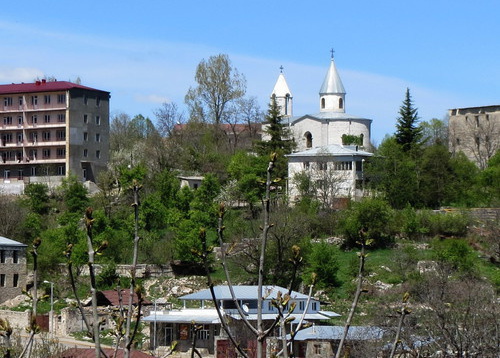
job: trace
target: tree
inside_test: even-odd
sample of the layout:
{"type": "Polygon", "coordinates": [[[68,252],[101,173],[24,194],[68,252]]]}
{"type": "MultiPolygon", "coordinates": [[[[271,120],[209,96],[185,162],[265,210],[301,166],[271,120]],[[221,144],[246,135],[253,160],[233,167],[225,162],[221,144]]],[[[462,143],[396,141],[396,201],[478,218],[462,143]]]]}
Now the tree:
{"type": "Polygon", "coordinates": [[[442,145],[447,146],[448,142],[448,125],[447,120],[441,120],[434,118],[429,121],[425,121],[421,122],[420,127],[422,131],[422,141],[427,145],[431,145],[438,144],[442,145]]]}
{"type": "Polygon", "coordinates": [[[156,117],[157,125],[158,130],[162,137],[170,137],[173,133],[176,125],[184,124],[184,114],[179,112],[177,104],[172,102],[164,102],[161,107],[154,111],[156,117]]]}
{"type": "Polygon", "coordinates": [[[208,60],[203,59],[197,67],[195,78],[198,87],[190,88],[185,97],[185,101],[189,108],[191,113],[191,119],[196,119],[214,124],[218,126],[223,122],[227,113],[227,107],[231,102],[244,96],[246,91],[246,78],[233,67],[227,54],[220,54],[215,56],[211,56],[208,60]]]}
{"type": "Polygon", "coordinates": [[[292,138],[289,128],[282,122],[283,116],[281,115],[281,111],[275,97],[273,97],[269,105],[265,120],[263,127],[263,140],[256,142],[256,149],[259,154],[263,156],[267,156],[276,153],[277,155],[277,161],[275,165],[275,171],[277,178],[285,178],[287,175],[287,160],[284,155],[291,153],[296,145],[292,138]]]}
{"type": "Polygon", "coordinates": [[[396,126],[397,130],[395,135],[397,143],[401,145],[404,151],[408,151],[416,146],[420,142],[422,135],[422,129],[417,125],[418,117],[417,108],[414,109],[409,88],[407,88],[405,100],[400,108],[396,126]]]}

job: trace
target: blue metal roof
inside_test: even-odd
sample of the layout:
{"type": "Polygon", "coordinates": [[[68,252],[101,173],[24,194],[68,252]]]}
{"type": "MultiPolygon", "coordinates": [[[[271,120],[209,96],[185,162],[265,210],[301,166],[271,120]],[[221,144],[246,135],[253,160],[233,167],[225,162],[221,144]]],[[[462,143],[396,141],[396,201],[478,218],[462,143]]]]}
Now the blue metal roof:
{"type": "Polygon", "coordinates": [[[26,247],[28,246],[24,244],[7,238],[0,236],[0,246],[13,246],[22,247],[26,247]]]}
{"type": "MultiPolygon", "coordinates": [[[[240,285],[236,286],[232,286],[236,297],[239,300],[254,300],[258,299],[258,286],[254,285],[240,285]]],[[[278,291],[284,294],[288,292],[288,289],[278,286],[263,286],[263,297],[266,299],[276,299],[278,291]]],[[[180,297],[181,300],[211,300],[212,298],[209,288],[197,292],[180,297]]],[[[233,300],[228,286],[215,286],[214,290],[216,298],[222,300],[233,300]]],[[[291,298],[296,299],[307,299],[308,296],[292,290],[291,298]]]]}
{"type": "Polygon", "coordinates": [[[288,153],[287,157],[319,157],[326,156],[331,157],[340,156],[348,156],[369,157],[373,156],[373,153],[368,152],[361,150],[356,150],[356,146],[346,146],[335,144],[325,146],[317,147],[303,151],[289,154],[288,153]]]}
{"type": "MultiPolygon", "coordinates": [[[[339,340],[342,338],[344,331],[344,326],[318,326],[315,325],[299,331],[295,337],[295,341],[318,340],[339,340]]],[[[347,339],[350,340],[377,340],[382,338],[385,331],[379,327],[357,326],[351,326],[348,332],[347,339]]]]}

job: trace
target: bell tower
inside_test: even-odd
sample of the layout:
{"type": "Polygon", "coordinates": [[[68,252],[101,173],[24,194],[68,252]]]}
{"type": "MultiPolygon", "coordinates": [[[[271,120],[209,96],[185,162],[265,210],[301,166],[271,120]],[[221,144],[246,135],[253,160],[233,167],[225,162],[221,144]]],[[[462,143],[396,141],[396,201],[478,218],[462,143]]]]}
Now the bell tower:
{"type": "Polygon", "coordinates": [[[334,62],[333,49],[331,51],[331,59],[329,68],[319,92],[320,100],[320,112],[334,112],[345,113],[345,97],[346,93],[343,85],[334,62]]]}

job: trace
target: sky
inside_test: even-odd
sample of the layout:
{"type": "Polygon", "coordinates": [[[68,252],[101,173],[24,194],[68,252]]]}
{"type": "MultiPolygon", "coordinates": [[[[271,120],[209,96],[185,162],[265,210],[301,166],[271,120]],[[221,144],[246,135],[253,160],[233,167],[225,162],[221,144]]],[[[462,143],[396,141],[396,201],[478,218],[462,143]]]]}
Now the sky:
{"type": "Polygon", "coordinates": [[[83,85],[111,92],[110,114],[126,113],[132,116],[139,114],[155,119],[154,112],[165,102],[175,102],[183,111],[185,93],[196,84],[194,78],[197,64],[202,60],[218,54],[228,54],[232,65],[247,78],[247,95],[256,97],[261,107],[265,111],[281,65],[293,96],[293,115],[319,112],[319,91],[330,62],[330,49],[334,49],[335,62],[346,90],[346,113],[372,119],[372,140],[377,146],[387,134],[394,134],[398,112],[408,87],[421,120],[446,119],[447,109],[500,104],[500,28],[498,21],[500,2],[496,0],[463,1],[433,0],[407,1],[373,0],[245,1],[231,0],[155,0],[131,1],[127,0],[43,1],[25,0],[3,4],[0,13],[0,84],[29,82],[45,76],[74,81],[79,77],[83,85]]]}

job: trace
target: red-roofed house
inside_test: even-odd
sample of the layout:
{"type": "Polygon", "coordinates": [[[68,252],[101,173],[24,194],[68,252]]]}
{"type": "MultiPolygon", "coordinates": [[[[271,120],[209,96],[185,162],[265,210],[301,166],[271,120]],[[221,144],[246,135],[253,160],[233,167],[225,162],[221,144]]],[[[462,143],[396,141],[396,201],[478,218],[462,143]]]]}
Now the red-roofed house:
{"type": "Polygon", "coordinates": [[[109,148],[109,92],[96,89],[65,81],[48,81],[43,80],[30,83],[0,85],[0,183],[7,184],[39,182],[57,183],[71,172],[83,181],[95,181],[97,173],[107,165],[109,148]]]}

